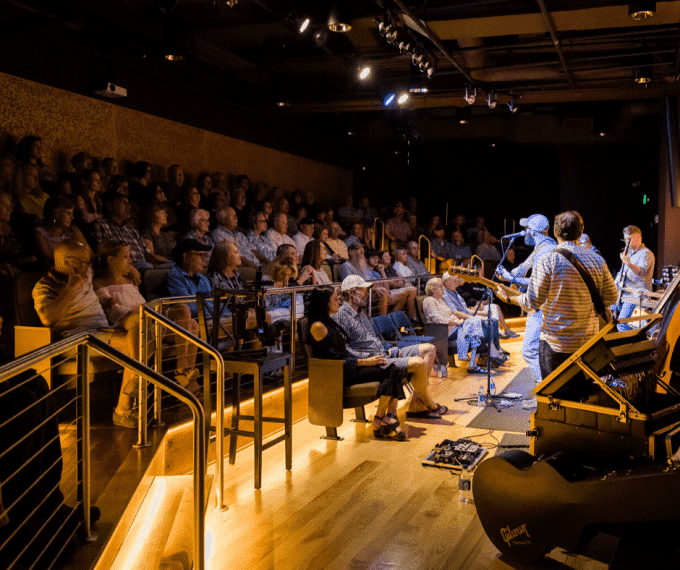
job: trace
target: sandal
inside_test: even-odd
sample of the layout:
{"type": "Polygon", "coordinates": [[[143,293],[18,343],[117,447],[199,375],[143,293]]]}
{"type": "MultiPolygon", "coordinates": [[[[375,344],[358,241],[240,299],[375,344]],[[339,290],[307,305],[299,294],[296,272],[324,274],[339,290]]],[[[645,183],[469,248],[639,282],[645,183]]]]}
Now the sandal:
{"type": "Polygon", "coordinates": [[[437,408],[431,409],[429,411],[434,413],[437,415],[442,416],[446,414],[449,410],[447,406],[441,405],[437,403],[437,408]]]}
{"type": "Polygon", "coordinates": [[[441,419],[441,416],[437,414],[436,410],[431,410],[428,409],[416,412],[406,411],[406,417],[409,418],[432,419],[441,419]]]}
{"type": "Polygon", "coordinates": [[[389,422],[382,418],[383,427],[381,428],[383,435],[388,436],[392,433],[395,435],[391,438],[401,441],[406,441],[408,438],[407,434],[400,428],[400,424],[398,419],[395,415],[391,414],[387,414],[384,418],[389,418],[394,421],[389,422]]]}
{"type": "Polygon", "coordinates": [[[468,367],[467,372],[470,374],[487,374],[487,370],[486,368],[482,368],[479,366],[474,366],[472,367],[468,367]]]}

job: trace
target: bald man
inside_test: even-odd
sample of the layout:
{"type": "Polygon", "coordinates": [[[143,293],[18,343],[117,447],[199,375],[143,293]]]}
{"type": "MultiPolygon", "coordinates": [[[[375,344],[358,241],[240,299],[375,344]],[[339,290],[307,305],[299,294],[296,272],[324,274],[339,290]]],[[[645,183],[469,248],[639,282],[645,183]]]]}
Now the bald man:
{"type": "MultiPolygon", "coordinates": [[[[58,335],[67,336],[82,332],[89,331],[118,350],[139,361],[139,320],[134,313],[126,317],[118,329],[100,330],[110,326],[106,316],[93,289],[90,250],[87,245],[76,241],[63,242],[56,246],[54,254],[55,264],[47,276],[38,281],[32,293],[36,310],[43,324],[58,335]]],[[[113,414],[113,424],[136,430],[138,415],[135,404],[138,387],[138,381],[131,371],[124,369],[121,390],[118,402],[113,414]]]]}

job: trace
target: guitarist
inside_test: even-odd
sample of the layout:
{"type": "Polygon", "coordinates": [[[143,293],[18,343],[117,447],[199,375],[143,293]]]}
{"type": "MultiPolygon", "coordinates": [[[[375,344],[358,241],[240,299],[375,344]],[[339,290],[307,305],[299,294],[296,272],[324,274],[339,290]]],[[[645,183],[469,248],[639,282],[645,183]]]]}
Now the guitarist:
{"type": "MultiPolygon", "coordinates": [[[[510,272],[499,264],[497,274],[500,278],[513,284],[517,284],[523,292],[528,287],[530,280],[528,276],[529,271],[533,271],[539,259],[554,248],[556,244],[555,240],[548,236],[549,224],[548,218],[541,214],[535,214],[527,218],[522,218],[519,223],[525,230],[524,242],[528,246],[534,246],[533,251],[525,261],[510,272]]],[[[539,357],[539,347],[543,316],[543,310],[539,307],[535,309],[529,309],[526,321],[526,325],[522,348],[522,355],[533,376],[536,383],[540,383],[542,379],[539,357]]],[[[497,294],[499,299],[504,300],[501,296],[497,294]]]]}
{"type": "MultiPolygon", "coordinates": [[[[559,246],[541,257],[535,264],[527,292],[512,298],[513,302],[527,309],[543,310],[544,315],[540,339],[540,366],[542,378],[546,377],[599,331],[599,321],[595,306],[595,298],[576,266],[580,264],[586,275],[590,277],[594,291],[600,298],[602,309],[615,301],[617,294],[616,286],[603,257],[579,247],[578,240],[583,230],[583,220],[577,211],[568,211],[555,216],[554,231],[559,246]],[[575,258],[575,262],[570,261],[570,257],[575,258]]],[[[500,299],[507,298],[505,291],[501,290],[497,294],[500,299]]]]}
{"type": "MultiPolygon", "coordinates": [[[[616,284],[619,289],[619,296],[616,305],[612,307],[612,311],[620,319],[631,317],[636,305],[637,296],[631,293],[624,292],[622,288],[651,291],[655,257],[653,253],[642,243],[642,237],[640,228],[630,225],[623,229],[623,234],[626,247],[621,254],[622,265],[615,279],[616,284]]],[[[617,327],[619,331],[630,330],[630,325],[626,323],[619,323],[617,327]]]]}

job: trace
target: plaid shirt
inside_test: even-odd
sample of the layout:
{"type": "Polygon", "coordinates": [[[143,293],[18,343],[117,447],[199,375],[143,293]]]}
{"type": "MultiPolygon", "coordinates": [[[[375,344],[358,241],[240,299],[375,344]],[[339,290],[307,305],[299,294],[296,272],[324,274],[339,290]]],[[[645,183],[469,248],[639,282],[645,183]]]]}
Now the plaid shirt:
{"type": "Polygon", "coordinates": [[[332,315],[331,318],[344,329],[348,336],[348,340],[346,347],[349,353],[357,358],[367,358],[376,355],[385,354],[385,350],[381,342],[376,336],[369,319],[363,311],[357,312],[346,302],[341,305],[338,312],[332,315]]]}
{"type": "Polygon", "coordinates": [[[145,247],[137,229],[130,225],[124,224],[119,226],[116,222],[109,218],[102,217],[92,223],[92,235],[97,244],[100,244],[103,240],[112,238],[121,240],[126,242],[130,248],[130,253],[133,265],[137,268],[147,268],[152,266],[146,261],[145,254],[145,247]]]}

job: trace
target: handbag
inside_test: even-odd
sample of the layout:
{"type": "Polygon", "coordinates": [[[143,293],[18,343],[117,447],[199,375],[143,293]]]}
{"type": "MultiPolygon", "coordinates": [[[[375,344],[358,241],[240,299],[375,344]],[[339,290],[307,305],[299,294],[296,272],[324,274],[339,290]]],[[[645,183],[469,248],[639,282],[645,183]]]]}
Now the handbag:
{"type": "Polygon", "coordinates": [[[592,277],[585,268],[579,259],[568,249],[557,248],[552,251],[560,254],[570,261],[582,278],[588,289],[596,312],[600,318],[600,329],[614,320],[611,310],[605,305],[601,295],[594,282],[592,277]]]}

